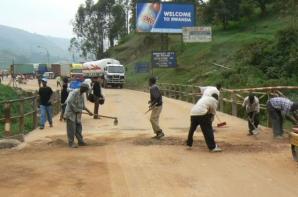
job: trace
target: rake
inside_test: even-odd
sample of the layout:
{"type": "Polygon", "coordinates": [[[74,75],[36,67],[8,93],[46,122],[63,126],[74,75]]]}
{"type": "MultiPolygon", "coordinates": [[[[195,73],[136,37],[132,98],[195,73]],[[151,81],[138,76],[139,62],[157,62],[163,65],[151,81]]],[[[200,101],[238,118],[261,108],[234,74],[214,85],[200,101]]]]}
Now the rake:
{"type": "MultiPolygon", "coordinates": [[[[118,118],[116,117],[102,115],[98,115],[98,117],[106,118],[111,119],[115,120],[114,121],[113,123],[116,127],[118,124],[118,118]]],[[[84,112],[82,113],[85,114],[90,115],[88,113],[84,112]]]]}

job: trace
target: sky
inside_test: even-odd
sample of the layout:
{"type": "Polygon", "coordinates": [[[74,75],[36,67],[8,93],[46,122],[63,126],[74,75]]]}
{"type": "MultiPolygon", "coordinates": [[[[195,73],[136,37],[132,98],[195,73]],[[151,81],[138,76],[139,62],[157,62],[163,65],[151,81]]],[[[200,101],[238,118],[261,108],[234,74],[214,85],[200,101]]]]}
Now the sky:
{"type": "Polygon", "coordinates": [[[85,0],[0,0],[0,24],[25,30],[34,33],[50,36],[66,38],[70,38],[74,36],[72,32],[72,26],[71,22],[74,18],[77,10],[80,4],[84,4],[85,0]]]}

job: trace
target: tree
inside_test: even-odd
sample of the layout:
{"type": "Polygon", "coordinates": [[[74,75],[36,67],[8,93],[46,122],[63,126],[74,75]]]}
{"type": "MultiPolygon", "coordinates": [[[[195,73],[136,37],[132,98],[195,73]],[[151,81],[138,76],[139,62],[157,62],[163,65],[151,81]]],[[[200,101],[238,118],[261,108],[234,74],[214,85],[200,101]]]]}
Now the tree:
{"type": "Polygon", "coordinates": [[[266,15],[267,11],[267,6],[268,4],[273,2],[275,0],[254,0],[257,4],[261,10],[261,14],[262,16],[266,15]]]}
{"type": "Polygon", "coordinates": [[[73,23],[73,30],[76,35],[76,41],[80,47],[83,56],[86,57],[90,56],[95,56],[96,59],[100,59],[104,57],[104,42],[107,37],[109,37],[108,34],[111,21],[111,12],[112,8],[115,3],[115,0],[99,0],[95,5],[93,0],[86,0],[84,5],[82,5],[79,7],[73,23]]]}
{"type": "Polygon", "coordinates": [[[129,21],[130,25],[130,31],[135,31],[136,27],[136,8],[137,0],[131,0],[130,3],[130,8],[132,16],[131,17],[129,21]]]}
{"type": "Polygon", "coordinates": [[[127,34],[126,25],[126,14],[124,9],[122,5],[118,4],[118,5],[113,6],[111,14],[112,16],[112,18],[110,22],[109,33],[109,37],[110,43],[113,48],[114,45],[114,41],[115,39],[118,40],[122,38],[127,34]]]}
{"type": "Polygon", "coordinates": [[[206,5],[206,7],[204,13],[204,18],[205,18],[209,21],[214,22],[218,21],[222,23],[224,29],[226,29],[228,25],[229,21],[236,20],[240,19],[240,8],[241,0],[210,0],[206,5]]]}

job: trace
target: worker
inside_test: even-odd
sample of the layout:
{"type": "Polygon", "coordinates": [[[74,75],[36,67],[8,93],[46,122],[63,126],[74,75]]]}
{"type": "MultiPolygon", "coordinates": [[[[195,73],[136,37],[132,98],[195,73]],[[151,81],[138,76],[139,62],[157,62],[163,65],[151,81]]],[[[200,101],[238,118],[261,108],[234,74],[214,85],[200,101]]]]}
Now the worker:
{"type": "Polygon", "coordinates": [[[41,87],[42,81],[42,75],[41,74],[37,74],[37,78],[39,89],[41,87]]]}
{"type": "Polygon", "coordinates": [[[75,148],[79,147],[74,143],[74,136],[76,136],[78,143],[79,146],[84,146],[88,145],[84,142],[82,134],[82,125],[81,121],[82,111],[86,110],[91,117],[93,114],[90,110],[86,108],[84,98],[84,93],[88,92],[89,88],[88,84],[84,83],[82,83],[79,89],[76,89],[72,91],[72,92],[67,99],[66,102],[67,103],[65,111],[64,116],[67,122],[67,130],[68,144],[70,148],[75,148]]]}
{"type": "Polygon", "coordinates": [[[99,119],[98,110],[99,112],[99,104],[103,102],[100,101],[104,100],[104,97],[102,93],[102,87],[101,89],[100,79],[99,77],[95,77],[93,80],[93,84],[92,88],[94,97],[94,117],[92,118],[97,119],[99,119]]]}
{"type": "Polygon", "coordinates": [[[62,87],[62,80],[61,76],[57,76],[56,79],[57,88],[58,87],[62,87]]]}
{"type": "Polygon", "coordinates": [[[156,79],[155,77],[151,77],[149,80],[150,92],[150,99],[148,103],[149,104],[149,108],[151,111],[150,121],[154,132],[156,136],[153,137],[159,139],[161,138],[165,135],[159,125],[159,119],[162,109],[162,104],[163,104],[162,100],[162,96],[160,92],[159,88],[156,84],[156,79]]]}
{"type": "Polygon", "coordinates": [[[259,121],[259,116],[260,108],[259,99],[252,93],[250,93],[244,100],[243,104],[241,105],[246,108],[245,109],[248,117],[248,124],[249,132],[248,134],[249,136],[258,134],[259,133],[258,129],[259,121]]]}
{"type": "Polygon", "coordinates": [[[217,93],[218,97],[220,96],[220,92],[222,88],[221,86],[222,85],[218,83],[217,85],[216,83],[216,87],[214,86],[210,86],[200,87],[201,94],[204,96],[210,96],[215,93],[216,95],[217,93]]]}
{"type": "Polygon", "coordinates": [[[46,120],[47,118],[51,128],[52,126],[53,128],[52,113],[52,108],[51,97],[53,96],[53,92],[51,88],[47,86],[47,81],[46,77],[41,79],[42,85],[43,86],[39,88],[40,109],[40,129],[44,129],[46,120]]]}
{"type": "Polygon", "coordinates": [[[267,103],[267,108],[271,122],[272,122],[273,134],[274,138],[278,139],[282,139],[283,137],[284,130],[283,129],[283,117],[285,117],[292,122],[297,125],[298,123],[298,117],[297,113],[298,109],[298,105],[297,101],[296,103],[286,98],[282,97],[276,97],[269,99],[267,103]]]}
{"type": "Polygon", "coordinates": [[[190,128],[189,130],[187,142],[186,141],[187,146],[192,147],[193,143],[193,136],[195,131],[199,125],[200,125],[203,135],[204,135],[205,141],[210,152],[221,152],[222,150],[216,143],[214,139],[214,134],[212,126],[212,120],[213,120],[216,113],[216,111],[218,103],[218,95],[214,93],[210,96],[205,96],[201,97],[198,101],[193,107],[191,111],[191,118],[190,116],[191,122],[190,128]]]}
{"type": "Polygon", "coordinates": [[[66,83],[64,83],[62,87],[61,96],[60,103],[61,101],[61,106],[60,121],[64,120],[63,119],[63,116],[65,112],[66,105],[66,101],[69,94],[68,89],[66,88],[68,88],[66,83]]]}

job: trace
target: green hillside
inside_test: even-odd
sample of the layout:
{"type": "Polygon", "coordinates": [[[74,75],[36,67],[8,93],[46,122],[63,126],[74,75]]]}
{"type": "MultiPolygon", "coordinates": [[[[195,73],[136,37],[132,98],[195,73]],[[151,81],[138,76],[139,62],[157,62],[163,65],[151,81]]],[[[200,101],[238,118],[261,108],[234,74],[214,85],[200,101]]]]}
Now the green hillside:
{"type": "MultiPolygon", "coordinates": [[[[217,26],[213,26],[213,41],[209,43],[181,44],[181,40],[180,35],[169,35],[169,51],[176,51],[178,66],[176,69],[169,69],[165,68],[161,69],[154,68],[153,74],[158,77],[160,82],[164,82],[190,84],[200,84],[205,85],[220,82],[226,87],[243,87],[269,85],[282,85],[297,84],[297,77],[298,73],[297,69],[293,71],[293,76],[286,78],[273,77],[262,71],[259,67],[252,65],[245,61],[253,51],[249,51],[253,44],[260,42],[265,46],[274,50],[277,45],[277,36],[279,31],[285,29],[289,23],[288,17],[274,16],[258,17],[251,21],[235,25],[231,25],[229,29],[225,31],[221,28],[217,26]],[[230,71],[214,65],[214,63],[226,66],[232,68],[230,71]]],[[[140,88],[146,86],[150,73],[144,74],[138,74],[134,72],[134,66],[136,62],[150,62],[151,55],[151,51],[156,50],[160,50],[160,35],[140,34],[132,33],[116,47],[110,50],[111,56],[117,58],[122,62],[128,65],[127,87],[140,88]]],[[[279,51],[278,47],[272,54],[279,51]]],[[[298,64],[294,62],[298,69],[298,64]]],[[[256,50],[262,49],[262,46],[256,50]]],[[[292,54],[298,54],[294,51],[292,54]]],[[[260,58],[265,59],[265,56],[260,58]]]]}
{"type": "Polygon", "coordinates": [[[0,68],[7,65],[12,63],[12,59],[14,58],[15,63],[46,63],[47,61],[46,49],[48,50],[50,57],[50,62],[65,61],[71,61],[71,56],[68,51],[69,44],[69,40],[67,39],[51,37],[44,36],[32,33],[19,29],[6,26],[0,25],[0,68]],[[42,48],[37,47],[41,46],[42,48]]]}

